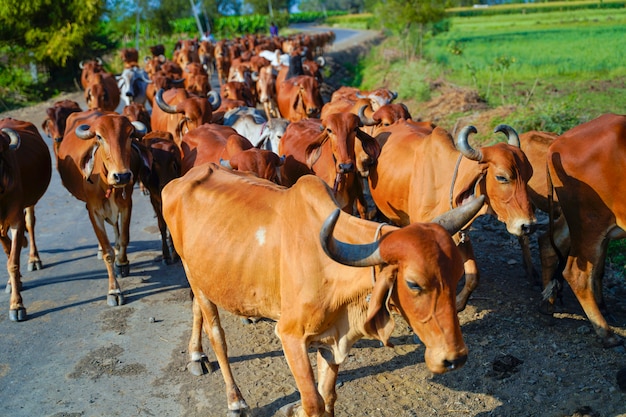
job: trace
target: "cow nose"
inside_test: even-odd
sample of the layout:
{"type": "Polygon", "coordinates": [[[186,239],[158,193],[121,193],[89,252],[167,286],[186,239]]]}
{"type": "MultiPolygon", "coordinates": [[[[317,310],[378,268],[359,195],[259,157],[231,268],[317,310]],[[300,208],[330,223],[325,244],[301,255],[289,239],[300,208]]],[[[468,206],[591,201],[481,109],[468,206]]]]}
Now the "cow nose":
{"type": "Polygon", "coordinates": [[[130,97],[134,95],[133,94],[131,91],[127,91],[126,94],[126,96],[130,97]]]}
{"type": "Polygon", "coordinates": [[[459,368],[463,366],[467,360],[467,355],[463,355],[459,357],[452,360],[449,360],[445,359],[443,364],[445,368],[449,371],[451,371],[459,368]]]}
{"type": "Polygon", "coordinates": [[[337,166],[339,166],[339,171],[340,173],[344,173],[353,172],[354,170],[354,165],[351,161],[350,163],[341,163],[337,166]]]}
{"type": "Polygon", "coordinates": [[[308,115],[313,115],[318,113],[318,108],[316,107],[309,107],[307,111],[308,115]]]}
{"type": "Polygon", "coordinates": [[[129,184],[132,177],[132,174],[129,172],[125,173],[114,173],[112,176],[115,182],[115,185],[124,185],[129,184]]]}
{"type": "Polygon", "coordinates": [[[521,226],[521,230],[524,235],[528,235],[533,233],[536,229],[537,227],[536,223],[531,223],[533,224],[524,224],[521,226]]]}

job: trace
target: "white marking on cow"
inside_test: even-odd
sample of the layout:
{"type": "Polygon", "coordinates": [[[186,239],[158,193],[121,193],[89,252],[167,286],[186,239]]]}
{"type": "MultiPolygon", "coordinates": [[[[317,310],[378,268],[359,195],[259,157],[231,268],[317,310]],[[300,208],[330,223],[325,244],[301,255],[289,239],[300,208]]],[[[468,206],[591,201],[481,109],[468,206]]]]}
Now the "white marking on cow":
{"type": "Polygon", "coordinates": [[[260,246],[262,246],[265,244],[266,238],[266,230],[263,226],[256,231],[255,236],[260,246]]]}

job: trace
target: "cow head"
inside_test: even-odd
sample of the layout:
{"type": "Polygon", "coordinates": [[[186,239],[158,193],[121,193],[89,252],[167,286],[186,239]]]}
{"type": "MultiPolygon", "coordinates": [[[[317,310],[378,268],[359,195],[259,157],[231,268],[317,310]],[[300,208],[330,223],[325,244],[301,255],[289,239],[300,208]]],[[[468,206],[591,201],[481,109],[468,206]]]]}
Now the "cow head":
{"type": "Polygon", "coordinates": [[[227,143],[227,153],[231,155],[229,160],[220,160],[221,165],[234,170],[253,173],[260,178],[264,178],[277,184],[281,185],[280,178],[280,168],[284,163],[285,157],[279,157],[275,152],[259,149],[254,147],[246,149],[234,149],[230,136],[227,143]]]}
{"type": "Polygon", "coordinates": [[[287,89],[283,88],[280,89],[281,93],[284,91],[289,94],[289,107],[292,114],[288,118],[292,121],[296,121],[305,118],[313,118],[318,117],[323,106],[323,101],[321,96],[318,82],[311,76],[298,76],[282,81],[291,87],[287,89]]]}
{"type": "Polygon", "coordinates": [[[42,129],[47,136],[52,139],[55,144],[58,144],[62,139],[65,132],[67,118],[71,113],[83,111],[82,110],[77,102],[70,100],[62,100],[54,103],[54,105],[46,109],[46,118],[42,124],[42,129]]]}
{"type": "Polygon", "coordinates": [[[402,315],[426,346],[425,361],[431,372],[442,373],[460,368],[466,361],[468,352],[462,337],[455,304],[456,287],[464,272],[462,257],[450,235],[456,232],[475,215],[484,202],[484,197],[480,197],[433,220],[437,224],[415,223],[388,233],[374,243],[357,245],[345,243],[334,239],[333,232],[341,211],[336,209],[327,219],[320,232],[320,241],[323,249],[330,258],[342,264],[357,267],[378,266],[374,285],[369,303],[365,329],[369,335],[378,339],[387,345],[395,324],[391,311],[397,311],[402,315]]]}
{"type": "Polygon", "coordinates": [[[117,83],[122,97],[126,103],[126,105],[136,102],[143,104],[145,101],[145,92],[147,84],[153,83],[146,72],[135,65],[125,68],[121,74],[116,77],[117,83]]]}
{"type": "Polygon", "coordinates": [[[321,146],[329,139],[330,145],[335,163],[335,167],[338,179],[345,174],[354,172],[356,167],[355,138],[358,138],[363,152],[370,158],[375,161],[380,153],[380,147],[375,139],[360,130],[361,123],[359,117],[351,113],[336,113],[330,115],[322,121],[321,127],[323,131],[314,142],[309,145],[306,150],[307,160],[307,164],[311,169],[321,154],[321,146]]]}
{"type": "Polygon", "coordinates": [[[93,140],[92,145],[88,151],[81,159],[81,165],[84,177],[88,181],[94,169],[96,160],[96,153],[99,149],[103,166],[102,173],[105,183],[114,188],[124,187],[133,182],[133,174],[131,170],[131,144],[133,136],[142,137],[146,132],[146,127],[140,122],[130,122],[125,116],[110,114],[104,114],[94,120],[91,125],[83,124],[78,126],[75,130],[76,136],[83,140],[93,140]]]}
{"type": "MultiPolygon", "coordinates": [[[[512,127],[505,125],[498,125],[494,131],[504,133],[508,139],[508,144],[501,143],[477,149],[471,147],[468,142],[469,133],[477,133],[475,126],[467,126],[460,132],[456,142],[457,148],[464,157],[479,163],[479,171],[476,180],[472,182],[486,198],[489,211],[505,224],[509,233],[519,236],[529,234],[535,229],[536,223],[533,206],[529,199],[527,184],[533,173],[532,166],[520,148],[520,141],[516,132],[512,127]]],[[[467,189],[456,197],[458,203],[474,190],[467,189]]]]}

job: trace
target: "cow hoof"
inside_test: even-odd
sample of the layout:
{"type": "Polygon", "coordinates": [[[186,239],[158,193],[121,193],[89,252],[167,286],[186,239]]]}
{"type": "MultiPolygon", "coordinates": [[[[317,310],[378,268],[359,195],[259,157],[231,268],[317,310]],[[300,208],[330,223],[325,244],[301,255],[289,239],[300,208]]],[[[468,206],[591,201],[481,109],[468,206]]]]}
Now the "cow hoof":
{"type": "Polygon", "coordinates": [[[39,270],[43,269],[43,265],[41,261],[32,261],[34,262],[29,262],[27,268],[29,272],[31,272],[35,270],[39,270]]]}
{"type": "Polygon", "coordinates": [[[190,373],[195,376],[200,376],[211,373],[214,371],[213,367],[211,363],[205,355],[204,357],[197,361],[192,361],[187,364],[187,368],[190,373]]]}
{"type": "Polygon", "coordinates": [[[112,307],[124,305],[124,297],[122,293],[114,293],[112,294],[108,294],[107,297],[107,304],[112,307]]]}
{"type": "Polygon", "coordinates": [[[128,263],[123,265],[114,264],[114,270],[117,277],[126,277],[129,275],[130,271],[130,266],[128,263]]]}
{"type": "Polygon", "coordinates": [[[252,414],[248,406],[235,410],[229,410],[227,416],[228,417],[252,417],[252,414]]]}
{"type": "Polygon", "coordinates": [[[27,315],[26,310],[24,307],[20,307],[16,309],[11,309],[9,312],[9,318],[11,321],[15,321],[17,322],[21,321],[25,321],[27,315]]]}
{"type": "Polygon", "coordinates": [[[604,348],[613,348],[619,346],[620,346],[624,343],[623,340],[618,337],[614,335],[610,335],[608,336],[602,340],[602,344],[604,348]]]}

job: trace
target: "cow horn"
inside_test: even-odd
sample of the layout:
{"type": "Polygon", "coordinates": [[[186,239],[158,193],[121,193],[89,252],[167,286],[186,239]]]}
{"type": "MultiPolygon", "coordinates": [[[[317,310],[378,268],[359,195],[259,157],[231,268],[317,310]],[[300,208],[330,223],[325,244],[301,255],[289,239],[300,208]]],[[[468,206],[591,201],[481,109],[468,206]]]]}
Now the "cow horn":
{"type": "Polygon", "coordinates": [[[20,146],[21,142],[21,138],[19,134],[14,130],[9,128],[2,128],[1,131],[5,133],[10,139],[9,149],[13,150],[17,150],[20,146]]]}
{"type": "Polygon", "coordinates": [[[513,146],[520,147],[520,140],[518,135],[514,128],[508,125],[504,124],[500,124],[494,129],[494,133],[500,132],[505,134],[508,138],[508,143],[513,146]]]}
{"type": "Polygon", "coordinates": [[[469,145],[468,141],[468,137],[469,133],[477,133],[476,127],[472,125],[463,128],[459,134],[456,142],[456,146],[459,151],[468,159],[480,162],[482,159],[482,155],[481,151],[473,148],[469,145]]]}
{"type": "Polygon", "coordinates": [[[225,160],[220,158],[220,165],[227,168],[232,170],[234,168],[231,165],[229,160],[225,160]]]}
{"type": "Polygon", "coordinates": [[[481,194],[479,197],[473,198],[468,202],[449,211],[437,217],[430,222],[436,223],[444,227],[452,236],[460,230],[474,217],[484,204],[485,196],[481,194]]]}
{"type": "Polygon", "coordinates": [[[368,244],[349,244],[336,240],[332,235],[341,211],[337,207],[328,217],[322,226],[320,233],[320,242],[323,249],[328,256],[335,261],[348,266],[364,267],[378,265],[384,262],[380,254],[378,241],[368,244]]]}
{"type": "Polygon", "coordinates": [[[102,65],[103,63],[100,57],[96,57],[96,59],[95,59],[98,64],[98,65],[102,65]]]}
{"type": "Polygon", "coordinates": [[[84,67],[84,60],[81,60],[79,63],[79,68],[82,70],[84,67]]]}
{"type": "Polygon", "coordinates": [[[391,91],[391,97],[392,95],[391,101],[395,100],[398,96],[398,93],[395,91],[391,91]]]}
{"type": "Polygon", "coordinates": [[[358,112],[358,116],[363,126],[371,126],[376,124],[376,121],[370,117],[366,116],[365,114],[365,110],[368,106],[366,105],[362,105],[358,112]]]}
{"type": "Polygon", "coordinates": [[[140,121],[131,121],[132,125],[134,126],[135,130],[134,134],[137,136],[143,137],[147,132],[147,126],[143,123],[140,121]]]}
{"type": "Polygon", "coordinates": [[[160,109],[167,113],[173,114],[177,114],[178,112],[176,108],[171,106],[164,101],[163,96],[164,89],[161,88],[156,94],[155,96],[155,100],[157,104],[160,109]]]}
{"type": "Polygon", "coordinates": [[[221,96],[216,91],[212,90],[207,93],[207,97],[210,104],[211,104],[212,108],[213,111],[217,110],[220,107],[221,103],[221,96]]]}
{"type": "Polygon", "coordinates": [[[320,67],[324,67],[326,63],[326,62],[323,56],[318,56],[316,60],[320,67]]]}
{"type": "Polygon", "coordinates": [[[90,131],[90,126],[86,124],[81,124],[75,129],[75,133],[78,138],[85,140],[91,139],[92,138],[96,135],[95,132],[90,131]]]}

